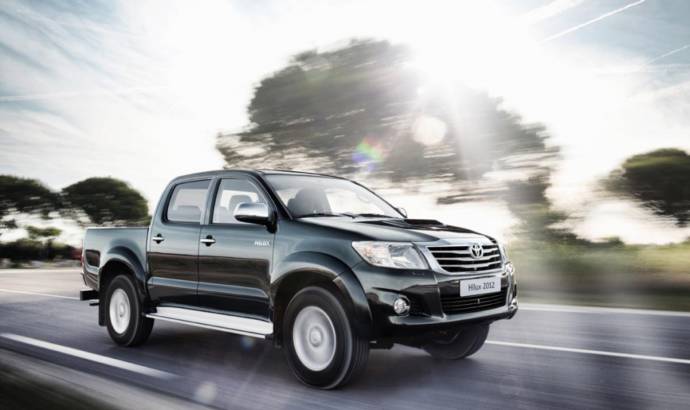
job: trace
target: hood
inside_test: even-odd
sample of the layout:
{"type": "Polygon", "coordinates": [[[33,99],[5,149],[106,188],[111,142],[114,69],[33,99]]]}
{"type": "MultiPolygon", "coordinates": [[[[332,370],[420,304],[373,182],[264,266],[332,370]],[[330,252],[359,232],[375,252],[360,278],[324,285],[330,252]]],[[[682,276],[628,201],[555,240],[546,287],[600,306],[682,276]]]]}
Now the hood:
{"type": "Polygon", "coordinates": [[[304,218],[300,221],[350,232],[365,237],[371,240],[410,242],[431,242],[443,239],[461,239],[490,241],[494,242],[493,238],[468,229],[444,224],[436,220],[414,219],[380,218],[381,219],[363,218],[352,219],[348,217],[315,217],[311,218],[304,218]]]}

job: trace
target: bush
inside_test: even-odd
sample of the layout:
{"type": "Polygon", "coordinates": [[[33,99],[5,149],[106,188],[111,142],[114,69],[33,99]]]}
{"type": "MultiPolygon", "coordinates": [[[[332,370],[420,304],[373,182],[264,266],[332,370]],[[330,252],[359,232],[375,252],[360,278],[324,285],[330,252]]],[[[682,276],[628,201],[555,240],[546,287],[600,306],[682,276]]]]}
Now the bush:
{"type": "Polygon", "coordinates": [[[12,242],[0,243],[0,259],[8,259],[12,261],[50,260],[68,259],[72,259],[75,252],[75,248],[66,244],[51,242],[45,244],[40,241],[24,238],[12,242]]]}

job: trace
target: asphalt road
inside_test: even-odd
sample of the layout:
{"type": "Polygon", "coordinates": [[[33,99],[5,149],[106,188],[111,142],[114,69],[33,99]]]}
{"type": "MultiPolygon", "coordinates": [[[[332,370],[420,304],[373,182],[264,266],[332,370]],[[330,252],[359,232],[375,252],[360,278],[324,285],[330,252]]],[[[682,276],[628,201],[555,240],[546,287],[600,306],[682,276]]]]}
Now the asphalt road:
{"type": "Polygon", "coordinates": [[[158,321],[148,342],[139,348],[120,348],[112,343],[105,329],[97,326],[97,309],[77,300],[77,292],[83,285],[77,270],[0,270],[0,347],[74,369],[221,408],[284,409],[324,408],[329,409],[402,409],[518,408],[531,409],[602,408],[690,408],[690,314],[606,309],[587,309],[542,305],[524,305],[513,320],[494,323],[485,347],[472,358],[455,362],[436,361],[420,350],[397,346],[391,350],[372,350],[365,375],[352,384],[338,391],[320,391],[302,386],[291,374],[280,351],[273,348],[270,342],[158,321]]]}

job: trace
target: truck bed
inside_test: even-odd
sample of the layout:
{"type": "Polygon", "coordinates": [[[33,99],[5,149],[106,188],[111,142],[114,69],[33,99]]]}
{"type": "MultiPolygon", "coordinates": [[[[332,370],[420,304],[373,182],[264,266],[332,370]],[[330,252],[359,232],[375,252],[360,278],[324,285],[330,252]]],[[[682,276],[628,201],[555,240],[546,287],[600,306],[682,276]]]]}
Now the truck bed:
{"type": "Polygon", "coordinates": [[[142,267],[146,267],[146,244],[148,232],[148,227],[124,227],[120,228],[88,228],[86,231],[83,246],[84,255],[83,260],[84,279],[87,286],[97,290],[99,269],[109,260],[111,256],[119,252],[126,252],[133,253],[142,267]]]}

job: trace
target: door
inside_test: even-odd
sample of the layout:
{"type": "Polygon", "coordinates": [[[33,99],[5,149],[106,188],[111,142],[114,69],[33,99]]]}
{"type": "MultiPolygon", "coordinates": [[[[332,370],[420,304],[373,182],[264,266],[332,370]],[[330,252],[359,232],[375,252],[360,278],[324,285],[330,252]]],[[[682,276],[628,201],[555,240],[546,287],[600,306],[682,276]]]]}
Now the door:
{"type": "Polygon", "coordinates": [[[190,305],[198,305],[198,300],[196,290],[198,279],[198,256],[201,222],[209,190],[210,179],[178,183],[169,191],[166,204],[160,213],[154,216],[155,221],[151,228],[148,258],[151,277],[148,281],[148,287],[151,298],[154,303],[166,303],[190,305]]]}
{"type": "Polygon", "coordinates": [[[252,180],[239,178],[224,178],[218,181],[211,214],[207,224],[202,226],[200,239],[202,243],[199,249],[199,282],[198,286],[199,304],[207,308],[228,311],[244,315],[265,318],[269,317],[269,299],[270,269],[275,235],[262,225],[239,222],[233,216],[235,210],[241,202],[261,202],[272,206],[265,193],[252,180]]]}

